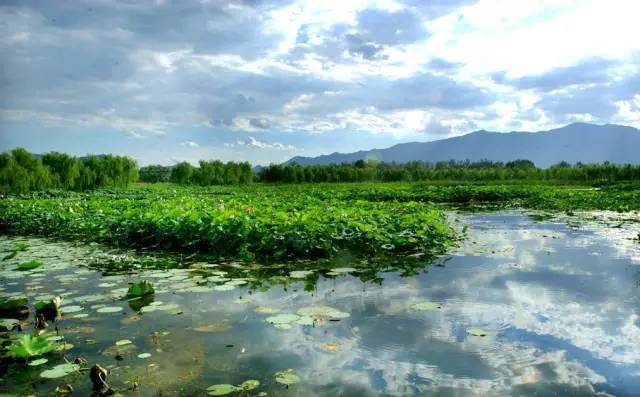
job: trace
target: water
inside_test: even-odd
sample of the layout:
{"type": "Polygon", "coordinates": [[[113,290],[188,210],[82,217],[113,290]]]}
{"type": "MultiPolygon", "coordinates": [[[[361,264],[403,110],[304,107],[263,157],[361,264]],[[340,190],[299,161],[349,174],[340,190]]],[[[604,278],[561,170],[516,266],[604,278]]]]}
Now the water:
{"type": "MultiPolygon", "coordinates": [[[[457,250],[410,278],[393,271],[380,273],[375,282],[360,280],[372,278],[349,272],[334,276],[312,275],[302,282],[274,275],[279,267],[258,273],[239,264],[227,264],[193,271],[178,269],[170,271],[146,270],[131,274],[104,275],[85,266],[98,256],[114,253],[95,245],[74,244],[34,238],[0,236],[0,251],[8,251],[19,241],[28,242],[32,248],[2,263],[0,294],[8,295],[25,292],[31,300],[63,294],[65,306],[81,306],[82,310],[65,315],[59,324],[60,332],[73,347],[65,352],[68,360],[80,356],[110,369],[109,384],[129,396],[202,396],[212,384],[239,384],[253,378],[261,385],[245,395],[296,396],[365,396],[404,395],[473,396],[545,396],[640,395],[640,245],[632,240],[639,223],[580,222],[578,227],[559,221],[535,221],[519,213],[456,215],[470,227],[468,240],[457,250]],[[293,314],[307,306],[328,306],[349,315],[331,317],[316,315],[312,325],[290,324],[285,330],[265,321],[276,312],[293,314]],[[156,284],[155,303],[137,314],[136,310],[152,301],[128,302],[121,299],[130,282],[147,279],[156,284]],[[274,373],[290,369],[302,381],[287,388],[275,381],[274,373]],[[30,273],[11,270],[16,264],[35,258],[42,260],[45,266],[30,273]],[[228,279],[244,278],[249,282],[227,291],[214,290],[228,279]],[[411,308],[412,304],[424,301],[441,302],[441,309],[422,311],[411,308]],[[99,313],[96,305],[119,306],[122,312],[99,313]],[[469,328],[481,328],[487,336],[471,336],[469,328]],[[116,347],[116,340],[131,339],[132,344],[116,347]],[[150,358],[138,358],[141,353],[150,353],[150,358]]],[[[49,362],[35,368],[15,363],[0,369],[0,391],[22,395],[50,395],[55,388],[68,382],[79,395],[90,395],[90,384],[87,373],[75,373],[61,379],[43,380],[38,374],[64,361],[61,354],[48,356],[49,362]]]]}

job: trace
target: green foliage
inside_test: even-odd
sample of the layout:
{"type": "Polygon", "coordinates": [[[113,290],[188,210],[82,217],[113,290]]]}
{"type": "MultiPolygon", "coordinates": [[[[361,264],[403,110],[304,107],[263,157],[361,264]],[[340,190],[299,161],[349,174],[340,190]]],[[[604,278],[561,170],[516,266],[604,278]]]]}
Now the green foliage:
{"type": "Polygon", "coordinates": [[[27,359],[43,355],[53,351],[61,349],[62,345],[52,342],[41,336],[33,336],[29,334],[25,334],[19,339],[17,344],[10,345],[7,349],[13,358],[27,359]]]}
{"type": "Polygon", "coordinates": [[[126,295],[127,298],[140,297],[147,295],[153,294],[155,291],[152,283],[148,281],[144,280],[137,283],[132,284],[129,288],[126,295]]]}
{"type": "MultiPolygon", "coordinates": [[[[180,163],[170,169],[170,181],[182,185],[199,185],[203,186],[218,185],[229,185],[246,184],[252,182],[254,178],[253,172],[250,164],[245,162],[241,163],[231,162],[224,163],[216,160],[217,161],[199,161],[199,167],[194,167],[190,164],[186,162],[180,163]]],[[[146,182],[152,182],[151,178],[147,178],[146,182]]],[[[150,166],[153,167],[162,167],[160,166],[150,166]]],[[[145,175],[148,170],[145,169],[145,175]]]]}
{"type": "Polygon", "coordinates": [[[35,269],[43,265],[43,263],[39,261],[35,260],[30,260],[32,261],[23,262],[18,265],[17,270],[22,271],[26,271],[35,269]]]}
{"type": "Polygon", "coordinates": [[[258,180],[264,182],[302,183],[355,182],[452,181],[541,181],[567,183],[606,184],[622,181],[640,181],[640,166],[628,165],[619,165],[607,163],[599,164],[580,164],[570,165],[564,162],[546,169],[537,168],[530,160],[517,160],[505,163],[488,161],[471,162],[467,161],[454,161],[433,163],[413,162],[402,164],[393,164],[370,161],[359,160],[353,163],[302,166],[297,164],[273,164],[264,168],[259,172],[258,180]]]}
{"type": "Polygon", "coordinates": [[[274,259],[283,259],[328,257],[345,248],[361,256],[392,253],[441,252],[452,243],[455,234],[445,221],[443,213],[427,202],[401,202],[353,199],[349,191],[310,188],[254,186],[227,188],[181,188],[160,186],[156,189],[144,189],[69,195],[50,198],[22,199],[12,198],[0,202],[0,227],[18,232],[45,234],[100,241],[118,245],[206,253],[211,255],[250,259],[255,257],[274,259]]]}
{"type": "Polygon", "coordinates": [[[139,181],[149,183],[168,182],[170,181],[171,173],[171,167],[158,165],[148,165],[140,168],[138,172],[139,174],[139,181]]]}
{"type": "Polygon", "coordinates": [[[0,153],[0,193],[14,193],[23,194],[31,191],[51,189],[58,189],[82,191],[102,187],[122,188],[137,180],[138,176],[136,162],[130,158],[110,155],[100,156],[91,156],[84,158],[78,158],[65,154],[55,152],[47,153],[40,157],[35,156],[20,147],[9,152],[0,153]]]}
{"type": "Polygon", "coordinates": [[[44,302],[46,301],[38,301],[34,304],[34,308],[35,308],[37,312],[48,311],[54,311],[54,312],[58,310],[58,306],[56,302],[52,301],[44,302]]]}
{"type": "Polygon", "coordinates": [[[10,297],[0,297],[0,312],[12,312],[27,309],[28,301],[27,296],[14,296],[10,297]]]}
{"type": "Polygon", "coordinates": [[[171,182],[179,184],[189,184],[194,182],[193,179],[194,167],[187,162],[181,162],[174,167],[171,171],[171,182]]]}
{"type": "Polygon", "coordinates": [[[29,244],[21,242],[19,242],[15,244],[14,250],[18,252],[24,252],[28,250],[30,246],[29,244]]]}
{"type": "Polygon", "coordinates": [[[66,192],[0,200],[0,228],[10,231],[84,239],[122,246],[186,252],[197,252],[219,257],[281,259],[331,257],[340,250],[350,250],[358,256],[408,254],[420,252],[443,252],[456,237],[442,213],[433,203],[446,203],[460,206],[491,205],[503,208],[525,208],[562,211],[597,210],[631,211],[640,209],[640,188],[629,185],[613,185],[600,188],[547,185],[512,185],[391,183],[383,184],[248,185],[210,187],[153,185],[145,188],[121,190],[98,190],[87,194],[66,192]]]}

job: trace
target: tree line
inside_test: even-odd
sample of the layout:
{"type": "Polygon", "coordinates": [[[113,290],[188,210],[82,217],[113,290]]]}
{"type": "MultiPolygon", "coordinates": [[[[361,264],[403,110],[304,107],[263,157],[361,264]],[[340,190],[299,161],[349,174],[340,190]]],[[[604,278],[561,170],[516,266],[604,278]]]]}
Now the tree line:
{"type": "Polygon", "coordinates": [[[98,188],[115,188],[126,187],[137,181],[150,183],[169,182],[185,185],[232,185],[256,182],[273,183],[387,182],[444,181],[550,181],[562,183],[576,183],[595,184],[628,181],[640,181],[640,166],[606,163],[588,164],[570,164],[563,162],[544,169],[527,160],[519,160],[507,162],[486,161],[411,162],[403,164],[359,161],[351,163],[323,165],[273,164],[254,172],[250,164],[245,162],[200,161],[197,167],[185,162],[172,166],[152,165],[139,168],[134,160],[128,157],[109,155],[78,157],[52,151],[38,157],[21,148],[0,154],[0,193],[23,193],[36,190],[59,189],[80,191],[98,188]]]}
{"type": "Polygon", "coordinates": [[[171,182],[184,185],[199,185],[203,186],[214,185],[227,185],[246,184],[254,181],[255,177],[250,163],[246,162],[228,162],[224,163],[218,160],[210,161],[200,160],[199,167],[195,167],[187,162],[182,162],[172,167],[157,165],[153,165],[141,167],[139,171],[139,177],[141,182],[155,183],[158,182],[171,182]]]}
{"type": "Polygon", "coordinates": [[[91,156],[79,158],[64,153],[50,152],[38,157],[21,148],[17,148],[0,154],[0,193],[24,193],[35,190],[58,189],[83,191],[98,188],[115,188],[126,187],[138,179],[138,170],[136,162],[128,157],[111,155],[91,156]]]}
{"type": "Polygon", "coordinates": [[[640,181],[640,165],[623,165],[608,163],[586,164],[578,163],[573,165],[563,162],[544,169],[536,167],[534,163],[528,160],[518,160],[507,162],[487,161],[453,161],[430,163],[415,161],[403,164],[358,161],[351,163],[323,165],[273,164],[259,171],[257,180],[264,182],[297,183],[365,182],[466,181],[510,181],[514,180],[533,181],[553,181],[569,183],[609,183],[623,181],[640,181]]]}

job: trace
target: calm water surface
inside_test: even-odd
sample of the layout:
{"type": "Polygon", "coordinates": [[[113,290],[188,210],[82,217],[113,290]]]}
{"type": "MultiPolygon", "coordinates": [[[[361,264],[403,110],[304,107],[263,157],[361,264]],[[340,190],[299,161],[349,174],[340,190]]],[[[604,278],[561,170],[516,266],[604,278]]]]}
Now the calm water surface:
{"type": "MultiPolygon", "coordinates": [[[[90,364],[99,363],[110,369],[109,382],[113,388],[124,390],[138,382],[137,390],[122,392],[128,396],[203,396],[212,384],[239,384],[251,378],[260,381],[260,387],[243,395],[296,396],[387,396],[422,395],[447,396],[545,396],[640,395],[640,244],[630,240],[638,224],[626,224],[619,228],[587,221],[574,228],[565,222],[535,221],[519,213],[456,215],[470,226],[468,239],[459,249],[410,278],[394,271],[379,273],[380,282],[363,282],[359,273],[339,268],[336,275],[312,273],[299,280],[280,277],[258,278],[252,268],[237,264],[212,266],[201,264],[189,269],[145,270],[132,274],[105,274],[86,266],[93,257],[114,253],[96,245],[83,245],[12,236],[0,237],[0,250],[3,256],[21,241],[30,243],[30,249],[0,263],[0,295],[27,294],[31,306],[36,300],[62,294],[64,306],[73,308],[60,321],[61,334],[73,347],[66,352],[67,358],[85,357],[90,364]],[[157,286],[153,298],[129,302],[121,299],[131,281],[150,280],[157,286]],[[301,382],[287,387],[274,381],[275,372],[291,369],[301,382]],[[14,271],[16,264],[35,258],[46,264],[32,272],[14,271]],[[441,309],[422,311],[411,306],[426,301],[441,303],[441,309]],[[487,336],[471,336],[469,328],[482,328],[487,336]],[[123,310],[110,313],[99,312],[106,307],[119,307],[123,310]],[[118,347],[115,341],[128,339],[133,343],[118,347]],[[296,314],[305,316],[281,316],[274,320],[276,314],[296,314]]],[[[69,382],[80,396],[90,394],[90,384],[86,372],[57,379],[41,379],[39,373],[64,361],[61,355],[52,355],[48,363],[36,367],[14,364],[0,368],[0,394],[51,396],[55,387],[69,382]]],[[[31,330],[31,316],[24,327],[31,330]]]]}

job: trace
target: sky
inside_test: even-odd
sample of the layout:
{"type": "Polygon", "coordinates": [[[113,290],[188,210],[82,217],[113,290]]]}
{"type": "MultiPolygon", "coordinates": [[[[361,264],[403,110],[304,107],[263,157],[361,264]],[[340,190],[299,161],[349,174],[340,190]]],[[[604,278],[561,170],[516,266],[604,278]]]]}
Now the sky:
{"type": "Polygon", "coordinates": [[[613,123],[640,127],[640,2],[627,0],[382,0],[298,1],[294,0],[188,1],[58,1],[0,0],[0,151],[20,146],[37,153],[55,150],[74,154],[113,153],[131,156],[142,165],[216,159],[264,164],[284,161],[296,155],[306,156],[387,147],[400,142],[437,140],[482,129],[494,131],[540,131],[574,122],[613,123]]]}

